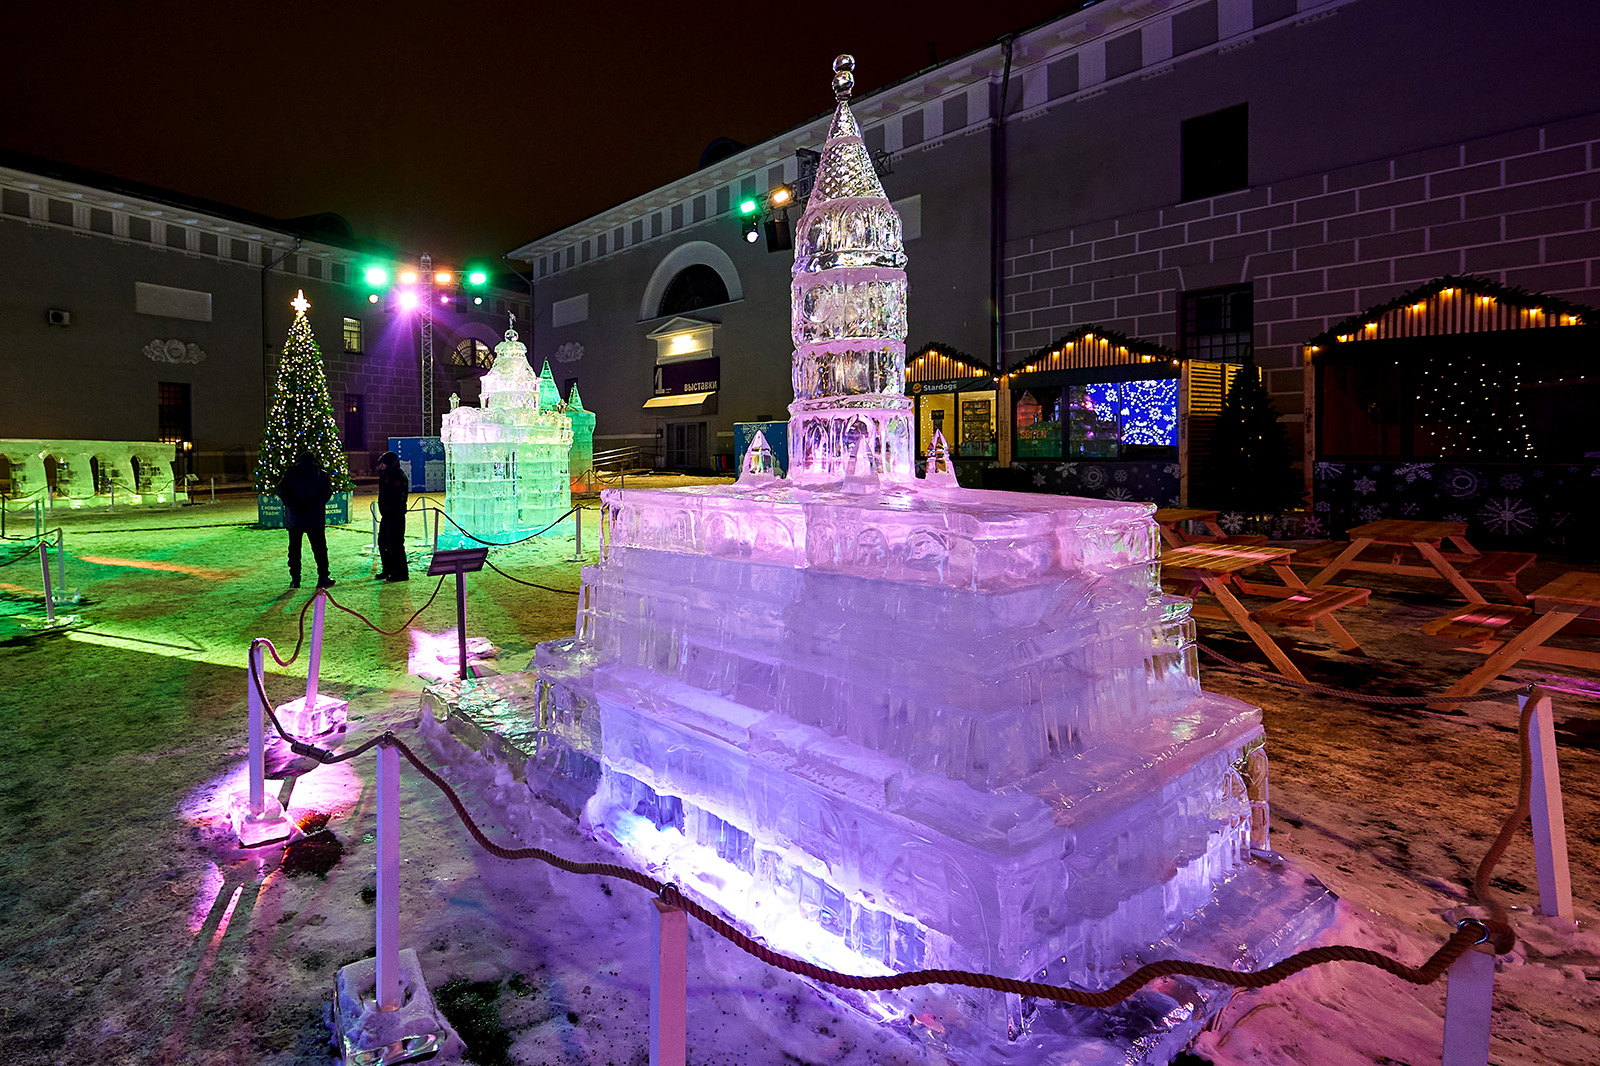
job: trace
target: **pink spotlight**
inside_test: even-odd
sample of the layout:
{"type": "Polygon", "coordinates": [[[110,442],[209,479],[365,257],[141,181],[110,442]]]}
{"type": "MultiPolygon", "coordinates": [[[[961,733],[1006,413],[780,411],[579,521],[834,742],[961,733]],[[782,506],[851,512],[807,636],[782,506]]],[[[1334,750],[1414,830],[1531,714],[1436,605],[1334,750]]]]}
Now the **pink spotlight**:
{"type": "Polygon", "coordinates": [[[448,305],[450,301],[450,297],[447,295],[440,295],[439,301],[441,305],[448,305]]]}
{"type": "Polygon", "coordinates": [[[398,300],[398,305],[402,311],[413,311],[417,309],[419,305],[419,298],[417,293],[411,289],[403,289],[399,291],[398,300]]]}

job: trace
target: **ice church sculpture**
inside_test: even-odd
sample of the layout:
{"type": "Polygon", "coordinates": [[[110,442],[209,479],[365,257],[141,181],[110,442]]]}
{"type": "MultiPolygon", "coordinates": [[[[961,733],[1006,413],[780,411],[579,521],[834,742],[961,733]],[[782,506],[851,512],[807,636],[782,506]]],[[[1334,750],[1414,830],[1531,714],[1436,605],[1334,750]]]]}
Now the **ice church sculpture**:
{"type": "MultiPolygon", "coordinates": [[[[598,564],[586,568],[576,636],[538,646],[530,675],[490,679],[467,700],[502,748],[534,753],[522,768],[530,788],[616,840],[634,860],[733,916],[776,948],[857,974],[946,967],[1101,988],[1144,959],[1171,953],[1251,967],[1276,960],[1330,914],[1325,889],[1251,859],[1253,806],[1247,781],[1266,783],[1259,711],[1200,689],[1188,600],[1161,593],[1153,505],[960,488],[936,440],[923,479],[913,469],[910,404],[904,394],[905,276],[900,224],[877,179],[849,106],[853,59],[835,61],[836,110],[797,235],[792,287],[793,382],[787,478],[776,475],[765,439],[755,438],[737,484],[603,493],[612,528],[598,564]]],[[[1168,1061],[1222,1002],[1217,990],[1178,983],[1142,994],[1143,1029],[986,993],[949,990],[936,1001],[863,997],[856,1004],[885,1018],[931,1011],[953,1049],[963,1033],[1061,1040],[1091,1055],[1049,1061],[1168,1061]]]]}
{"type": "MultiPolygon", "coordinates": [[[[496,347],[494,364],[481,381],[482,408],[454,407],[441,418],[441,438],[446,452],[446,510],[468,535],[488,543],[509,543],[544,529],[570,509],[569,454],[573,438],[572,421],[559,410],[553,380],[547,386],[528,364],[526,348],[512,327],[496,347]]],[[[454,529],[439,532],[442,545],[474,542],[454,529]]]]}

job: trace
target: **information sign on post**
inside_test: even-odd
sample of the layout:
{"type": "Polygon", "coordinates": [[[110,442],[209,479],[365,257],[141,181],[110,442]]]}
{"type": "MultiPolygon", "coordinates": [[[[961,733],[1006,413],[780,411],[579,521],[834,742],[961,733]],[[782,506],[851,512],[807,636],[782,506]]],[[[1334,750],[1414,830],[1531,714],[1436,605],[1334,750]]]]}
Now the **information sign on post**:
{"type": "Polygon", "coordinates": [[[479,571],[483,568],[488,550],[486,546],[469,548],[437,551],[433,554],[428,571],[429,576],[456,574],[458,624],[457,628],[459,657],[458,678],[463,682],[467,676],[467,659],[465,625],[465,573],[479,571]]]}

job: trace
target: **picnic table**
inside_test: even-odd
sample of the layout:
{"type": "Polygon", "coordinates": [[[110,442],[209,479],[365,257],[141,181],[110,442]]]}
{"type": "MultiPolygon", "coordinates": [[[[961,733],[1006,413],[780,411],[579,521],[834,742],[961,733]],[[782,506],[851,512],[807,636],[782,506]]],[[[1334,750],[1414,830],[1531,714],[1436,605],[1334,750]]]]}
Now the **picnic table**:
{"type": "Polygon", "coordinates": [[[1304,683],[1306,679],[1269,632],[1262,627],[1263,622],[1302,627],[1322,626],[1348,651],[1359,650],[1359,645],[1333,614],[1342,607],[1367,601],[1369,590],[1334,587],[1308,589],[1288,563],[1295,548],[1209,542],[1168,548],[1160,557],[1162,578],[1187,585],[1186,593],[1194,598],[1203,590],[1216,602],[1195,604],[1190,614],[1195,618],[1233,621],[1244,631],[1283,675],[1304,683]],[[1282,584],[1245,580],[1243,572],[1262,566],[1270,568],[1282,584]],[[1273,605],[1252,611],[1235,596],[1234,590],[1247,594],[1275,599],[1273,605]]]}
{"type": "Polygon", "coordinates": [[[1429,631],[1439,635],[1472,639],[1471,650],[1489,655],[1484,664],[1444,692],[1445,697],[1469,696],[1480,690],[1487,682],[1524,660],[1600,670],[1600,650],[1547,647],[1545,642],[1579,619],[1600,620],[1600,574],[1577,570],[1562,575],[1528,595],[1532,608],[1490,605],[1484,608],[1463,608],[1430,625],[1429,631]],[[1501,629],[1513,630],[1522,627],[1505,639],[1493,639],[1501,629]]]}
{"type": "Polygon", "coordinates": [[[1184,508],[1158,508],[1153,516],[1160,528],[1162,538],[1171,547],[1175,548],[1200,539],[1185,533],[1181,527],[1190,522],[1199,522],[1205,527],[1211,539],[1222,540],[1227,536],[1218,521],[1219,511],[1215,510],[1184,508]]]}
{"type": "Polygon", "coordinates": [[[1326,586],[1342,572],[1348,570],[1444,579],[1472,605],[1488,602],[1454,565],[1476,559],[1481,554],[1465,540],[1466,524],[1461,522],[1394,520],[1384,519],[1348,529],[1350,544],[1306,583],[1313,588],[1326,586]],[[1363,552],[1372,547],[1389,547],[1394,549],[1388,561],[1378,558],[1360,558],[1363,552]],[[1401,552],[1407,548],[1415,550],[1427,565],[1400,562],[1401,552]],[[1457,550],[1449,556],[1441,548],[1447,539],[1457,550]]]}

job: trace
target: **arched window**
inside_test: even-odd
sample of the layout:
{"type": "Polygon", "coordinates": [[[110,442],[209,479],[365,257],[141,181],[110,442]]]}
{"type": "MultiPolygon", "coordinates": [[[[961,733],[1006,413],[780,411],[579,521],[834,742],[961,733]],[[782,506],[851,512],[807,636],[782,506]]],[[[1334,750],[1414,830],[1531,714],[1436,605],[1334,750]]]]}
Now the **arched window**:
{"type": "Polygon", "coordinates": [[[668,284],[662,296],[657,314],[661,317],[691,312],[703,308],[729,302],[728,289],[720,274],[710,265],[698,263],[689,266],[677,273],[668,284]]]}
{"type": "Polygon", "coordinates": [[[484,341],[468,338],[459,342],[451,352],[451,363],[456,366],[484,370],[492,369],[495,359],[494,353],[484,341]]]}

